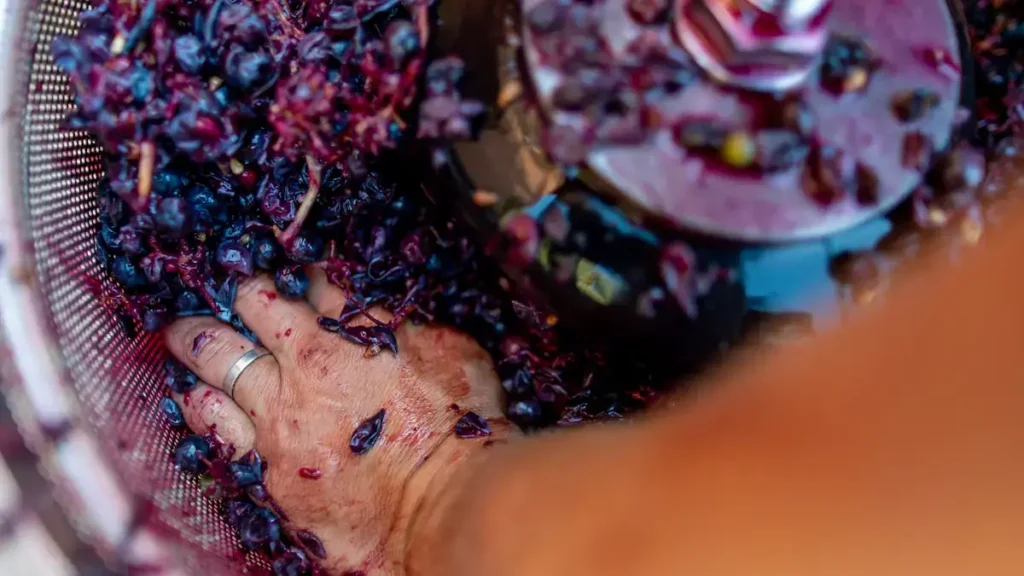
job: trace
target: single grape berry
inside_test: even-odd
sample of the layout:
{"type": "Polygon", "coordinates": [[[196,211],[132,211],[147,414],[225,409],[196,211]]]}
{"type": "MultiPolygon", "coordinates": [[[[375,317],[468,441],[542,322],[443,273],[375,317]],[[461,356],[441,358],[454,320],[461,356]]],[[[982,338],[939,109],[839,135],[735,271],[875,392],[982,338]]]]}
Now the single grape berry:
{"type": "Polygon", "coordinates": [[[304,552],[297,548],[293,548],[273,561],[272,568],[274,576],[307,576],[310,572],[311,566],[304,552]]]}
{"type": "Polygon", "coordinates": [[[196,36],[189,34],[185,34],[175,39],[173,46],[175,61],[183,71],[194,74],[199,72],[203,66],[205,58],[201,41],[196,36]]]}
{"type": "Polygon", "coordinates": [[[111,250],[120,250],[121,246],[119,234],[119,231],[107,223],[103,223],[100,229],[99,236],[101,243],[111,250]]]}
{"type": "Polygon", "coordinates": [[[198,382],[197,376],[174,359],[168,359],[165,363],[165,384],[171,391],[179,394],[183,394],[194,389],[198,382]]]}
{"type": "Polygon", "coordinates": [[[146,306],[142,315],[142,325],[144,330],[151,333],[158,332],[167,326],[168,322],[168,312],[166,308],[159,306],[146,306]]]}
{"type": "Polygon", "coordinates": [[[258,236],[253,242],[252,248],[254,263],[258,268],[265,270],[273,270],[277,264],[280,253],[280,245],[272,238],[268,236],[258,236]]]}
{"type": "Polygon", "coordinates": [[[299,234],[293,241],[287,253],[288,257],[295,262],[302,264],[312,264],[320,260],[323,255],[325,246],[322,238],[318,236],[310,234],[299,234]]]}
{"type": "Polygon", "coordinates": [[[239,535],[243,545],[248,549],[255,549],[262,545],[280,540],[280,523],[277,517],[269,509],[259,508],[242,519],[239,528],[239,535]]]}
{"type": "Polygon", "coordinates": [[[509,418],[521,426],[528,427],[536,426],[541,422],[542,412],[542,408],[539,401],[534,399],[515,401],[509,406],[507,411],[509,418]]]}
{"type": "Polygon", "coordinates": [[[235,487],[243,488],[263,482],[262,465],[260,461],[255,461],[243,459],[229,464],[230,474],[235,487]]]}
{"type": "Polygon", "coordinates": [[[186,198],[172,197],[160,200],[154,220],[156,225],[162,233],[170,235],[177,238],[189,229],[191,217],[190,210],[186,198]]]}
{"type": "Polygon", "coordinates": [[[147,279],[145,274],[141,268],[125,255],[119,255],[114,258],[111,269],[111,273],[118,282],[126,288],[135,289],[141,288],[147,285],[147,279]]]}
{"type": "Polygon", "coordinates": [[[130,255],[137,256],[141,254],[145,251],[144,240],[144,234],[141,228],[135,224],[129,224],[122,227],[118,232],[118,243],[120,250],[130,255]]]}
{"type": "Polygon", "coordinates": [[[141,259],[139,265],[147,279],[151,283],[155,284],[160,282],[163,277],[165,268],[164,263],[164,258],[159,254],[153,254],[147,255],[141,259]]]}
{"type": "Polygon", "coordinates": [[[251,276],[254,271],[253,257],[250,251],[239,241],[229,240],[222,243],[218,246],[216,255],[218,264],[225,270],[231,272],[235,272],[244,276],[251,276]]]}
{"type": "Polygon", "coordinates": [[[182,439],[175,451],[174,456],[175,465],[181,470],[186,473],[196,475],[203,473],[207,469],[207,465],[212,453],[212,448],[210,444],[206,439],[199,436],[191,435],[182,439]]]}
{"type": "Polygon", "coordinates": [[[405,65],[421,48],[419,35],[414,25],[410,22],[403,20],[396,20],[389,25],[385,34],[385,41],[389,57],[394,68],[398,68],[405,65]]]}
{"type": "Polygon", "coordinates": [[[180,408],[171,398],[164,397],[160,400],[159,407],[161,413],[167,423],[173,427],[181,427],[185,425],[184,417],[180,408]]]}
{"type": "Polygon", "coordinates": [[[532,376],[528,370],[522,369],[516,371],[512,377],[506,378],[501,383],[503,388],[509,396],[516,397],[525,396],[533,391],[532,376]]]}
{"type": "Polygon", "coordinates": [[[227,521],[237,529],[245,518],[249,516],[256,508],[254,504],[248,501],[239,499],[228,500],[225,509],[227,521]]]}
{"type": "Polygon", "coordinates": [[[200,311],[206,308],[206,303],[193,292],[189,291],[183,291],[176,297],[175,305],[179,315],[189,315],[200,311]]]}
{"type": "Polygon", "coordinates": [[[305,298],[307,292],[309,288],[309,278],[302,266],[294,265],[279,268],[275,275],[275,286],[279,292],[285,297],[290,299],[297,300],[305,298]]]}

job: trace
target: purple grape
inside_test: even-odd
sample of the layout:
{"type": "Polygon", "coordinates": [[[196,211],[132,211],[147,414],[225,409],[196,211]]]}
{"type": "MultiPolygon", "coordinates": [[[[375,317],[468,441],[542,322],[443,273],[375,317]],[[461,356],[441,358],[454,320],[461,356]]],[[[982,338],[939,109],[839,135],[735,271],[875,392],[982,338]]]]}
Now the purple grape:
{"type": "Polygon", "coordinates": [[[398,355],[397,339],[389,326],[348,326],[340,321],[325,317],[321,317],[317,321],[322,328],[340,335],[347,340],[356,344],[369,347],[373,352],[366,355],[372,356],[384,349],[389,349],[393,354],[398,355]]]}
{"type": "Polygon", "coordinates": [[[145,307],[142,316],[142,321],[143,329],[149,332],[158,332],[167,326],[169,322],[168,319],[169,314],[166,308],[159,306],[150,305],[145,307]]]}
{"type": "Polygon", "coordinates": [[[242,518],[239,527],[240,538],[244,547],[251,550],[270,543],[280,541],[280,523],[277,517],[270,510],[259,508],[242,518]]]}
{"type": "Polygon", "coordinates": [[[218,202],[212,191],[207,187],[203,185],[195,185],[190,188],[186,197],[197,222],[205,226],[210,226],[216,221],[215,214],[218,209],[218,202]]]}
{"type": "Polygon", "coordinates": [[[243,520],[256,510],[256,506],[252,503],[248,501],[239,499],[233,499],[226,502],[226,516],[229,523],[237,529],[241,524],[243,520]]]}
{"type": "Polygon", "coordinates": [[[272,566],[274,576],[306,576],[311,573],[311,564],[303,551],[294,548],[275,559],[272,566]]]}
{"type": "Polygon", "coordinates": [[[182,71],[193,74],[199,73],[205,64],[205,58],[202,43],[196,36],[190,34],[186,34],[176,38],[173,43],[173,49],[175,61],[182,71]]]}
{"type": "Polygon", "coordinates": [[[521,369],[515,371],[513,376],[502,381],[502,387],[510,396],[519,397],[528,395],[533,389],[532,374],[527,370],[521,369]]]}
{"type": "Polygon", "coordinates": [[[255,502],[262,504],[269,503],[271,500],[270,496],[264,484],[257,484],[247,487],[245,490],[246,494],[255,502]]]}
{"type": "Polygon", "coordinates": [[[119,255],[114,258],[112,263],[111,272],[114,277],[119,283],[128,288],[141,288],[147,285],[147,279],[144,273],[137,264],[124,255],[119,255]]]}
{"type": "Polygon", "coordinates": [[[173,392],[180,394],[193,390],[198,385],[198,379],[195,374],[173,359],[168,359],[165,363],[165,385],[173,392]]]}
{"type": "Polygon", "coordinates": [[[159,201],[157,212],[154,218],[156,225],[160,231],[173,237],[179,237],[189,229],[191,217],[190,212],[190,208],[186,199],[177,197],[164,198],[159,201]]]}
{"type": "Polygon", "coordinates": [[[262,460],[255,451],[251,451],[239,459],[229,464],[229,468],[232,480],[236,488],[244,488],[263,482],[263,465],[262,460]]]}
{"type": "Polygon", "coordinates": [[[197,475],[203,473],[207,468],[207,464],[212,454],[212,446],[206,439],[200,436],[191,435],[182,439],[174,453],[174,461],[176,466],[182,471],[188,474],[197,475]]]}
{"type": "Polygon", "coordinates": [[[230,272],[234,272],[244,276],[251,276],[254,271],[253,257],[250,251],[238,241],[229,240],[222,243],[218,246],[216,256],[218,264],[225,270],[230,272]]]}
{"type": "Polygon", "coordinates": [[[126,225],[121,228],[118,233],[118,244],[120,249],[128,255],[137,256],[143,254],[146,249],[144,242],[145,235],[138,225],[133,222],[126,225]]]}
{"type": "Polygon", "coordinates": [[[259,236],[253,242],[253,255],[255,265],[261,269],[266,270],[274,270],[281,255],[281,250],[279,245],[273,238],[266,236],[259,236]]]}
{"type": "Polygon", "coordinates": [[[270,55],[262,51],[250,52],[239,46],[234,46],[229,49],[224,66],[225,78],[231,86],[237,89],[245,90],[257,87],[265,83],[274,73],[274,64],[270,55]]]}
{"type": "Polygon", "coordinates": [[[153,253],[143,257],[139,264],[141,269],[149,283],[154,284],[158,284],[163,279],[165,268],[163,255],[153,253]]]}
{"type": "Polygon", "coordinates": [[[540,402],[534,399],[516,401],[508,407],[508,414],[509,418],[519,425],[527,428],[536,426],[541,423],[542,415],[542,408],[540,402]]]}
{"type": "Polygon", "coordinates": [[[112,226],[107,223],[103,223],[100,229],[99,239],[103,245],[112,250],[121,250],[120,232],[112,226]]]}
{"type": "Polygon", "coordinates": [[[302,266],[294,265],[282,267],[278,269],[275,275],[275,286],[279,293],[288,299],[299,300],[304,299],[309,288],[309,278],[302,266]]]}
{"type": "Polygon", "coordinates": [[[185,316],[200,312],[207,308],[205,302],[193,292],[189,291],[183,291],[176,296],[175,306],[180,316],[185,316]]]}
{"type": "Polygon", "coordinates": [[[287,252],[288,257],[295,262],[302,264],[312,264],[321,259],[324,251],[324,242],[321,237],[308,234],[301,234],[295,238],[290,248],[287,252]]]}
{"type": "Polygon", "coordinates": [[[164,418],[171,427],[181,427],[185,425],[184,417],[180,408],[171,398],[164,397],[160,399],[159,408],[164,418]]]}
{"type": "Polygon", "coordinates": [[[384,40],[387,47],[387,52],[393,66],[397,68],[405,65],[421,48],[419,35],[414,25],[407,21],[399,20],[391,23],[387,29],[384,40]]]}

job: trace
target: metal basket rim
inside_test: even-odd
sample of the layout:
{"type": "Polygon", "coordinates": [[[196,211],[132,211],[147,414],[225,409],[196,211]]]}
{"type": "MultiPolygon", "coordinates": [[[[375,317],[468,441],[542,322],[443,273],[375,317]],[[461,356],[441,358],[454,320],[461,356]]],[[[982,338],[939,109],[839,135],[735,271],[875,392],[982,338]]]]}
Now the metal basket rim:
{"type": "Polygon", "coordinates": [[[31,42],[28,26],[30,16],[39,5],[37,0],[0,0],[0,117],[0,360],[0,402],[10,403],[16,396],[22,413],[16,416],[16,425],[40,472],[38,480],[60,485],[65,497],[57,499],[68,525],[90,529],[75,533],[85,547],[96,550],[112,571],[127,564],[143,565],[161,575],[176,576],[185,574],[176,545],[150,526],[137,525],[135,516],[137,500],[125,486],[115,466],[100,452],[94,430],[80,419],[81,406],[75,394],[37,275],[23,191],[24,183],[22,121],[28,89],[24,48],[31,42]]]}

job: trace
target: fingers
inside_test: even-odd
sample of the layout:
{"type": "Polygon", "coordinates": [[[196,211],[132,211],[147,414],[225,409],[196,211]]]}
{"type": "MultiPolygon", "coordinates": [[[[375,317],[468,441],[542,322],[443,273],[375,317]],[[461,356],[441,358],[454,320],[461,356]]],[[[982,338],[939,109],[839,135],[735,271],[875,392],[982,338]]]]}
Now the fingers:
{"type": "Polygon", "coordinates": [[[235,458],[243,455],[255,446],[256,429],[248,415],[223,392],[205,383],[200,383],[196,388],[184,395],[175,394],[174,399],[180,406],[186,421],[190,428],[198,433],[204,434],[213,431],[227,444],[235,448],[235,458]]]}
{"type": "MultiPolygon", "coordinates": [[[[255,347],[251,342],[239,334],[231,327],[212,317],[200,316],[178,319],[165,332],[166,344],[171,354],[195,373],[200,379],[215,388],[221,389],[229,370],[244,353],[255,347]]],[[[279,375],[279,369],[274,358],[267,356],[258,360],[245,370],[235,384],[235,402],[245,410],[258,410],[262,408],[262,399],[267,397],[269,392],[275,389],[279,375]]]]}
{"type": "Polygon", "coordinates": [[[215,318],[207,316],[196,316],[179,319],[169,326],[165,334],[166,344],[171,354],[193,371],[200,379],[217,387],[221,386],[231,366],[241,355],[255,347],[253,343],[240,335],[234,329],[215,318]]]}
{"type": "Polygon", "coordinates": [[[235,302],[235,310],[244,323],[257,335],[263,345],[277,355],[291,353],[294,343],[300,334],[307,333],[318,329],[317,319],[318,315],[307,302],[287,300],[277,292],[272,279],[262,275],[248,279],[239,286],[235,302]]]}
{"type": "Polygon", "coordinates": [[[308,294],[308,299],[312,306],[320,315],[331,318],[336,319],[340,316],[345,306],[346,300],[344,292],[338,287],[330,283],[324,271],[320,268],[312,267],[307,270],[310,280],[310,286],[308,294]]]}

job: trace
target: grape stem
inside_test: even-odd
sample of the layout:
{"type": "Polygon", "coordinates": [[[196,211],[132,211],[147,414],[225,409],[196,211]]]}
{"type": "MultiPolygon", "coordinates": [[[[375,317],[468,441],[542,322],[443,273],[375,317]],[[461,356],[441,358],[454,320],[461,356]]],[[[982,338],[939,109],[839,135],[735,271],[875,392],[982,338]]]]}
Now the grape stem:
{"type": "Polygon", "coordinates": [[[296,40],[301,39],[304,35],[303,31],[297,27],[288,13],[278,0],[266,0],[274,15],[281,24],[287,34],[296,40]]]}
{"type": "Polygon", "coordinates": [[[416,6],[415,11],[416,22],[421,46],[425,47],[428,44],[430,27],[429,22],[427,5],[421,2],[416,6]]]}
{"type": "Polygon", "coordinates": [[[348,299],[357,310],[361,314],[372,322],[379,326],[391,328],[391,326],[387,323],[381,320],[369,312],[365,307],[358,303],[357,299],[351,298],[352,294],[348,289],[342,287],[345,292],[348,299]]]}
{"type": "Polygon", "coordinates": [[[309,187],[297,211],[295,219],[291,222],[285,230],[278,235],[278,242],[288,250],[311,211],[320,190],[322,175],[322,167],[319,161],[311,154],[307,154],[306,159],[309,183],[309,187]]]}
{"type": "Polygon", "coordinates": [[[397,120],[397,116],[394,112],[394,108],[393,104],[389,104],[372,116],[368,116],[360,120],[356,125],[353,130],[356,135],[361,135],[373,124],[393,120],[397,120]]]}
{"type": "Polygon", "coordinates": [[[140,146],[140,157],[138,169],[138,188],[139,208],[144,207],[150,196],[152,189],[152,181],[155,164],[155,146],[153,142],[149,141],[145,141],[140,146]]]}

